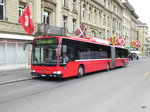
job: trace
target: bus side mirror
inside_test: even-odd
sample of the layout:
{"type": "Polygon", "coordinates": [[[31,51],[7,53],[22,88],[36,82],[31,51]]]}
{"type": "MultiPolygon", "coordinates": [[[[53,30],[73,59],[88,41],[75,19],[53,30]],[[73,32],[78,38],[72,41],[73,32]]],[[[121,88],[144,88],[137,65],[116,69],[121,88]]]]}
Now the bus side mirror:
{"type": "Polygon", "coordinates": [[[26,49],[26,45],[29,44],[34,44],[31,42],[25,42],[23,48],[24,51],[26,49]]]}

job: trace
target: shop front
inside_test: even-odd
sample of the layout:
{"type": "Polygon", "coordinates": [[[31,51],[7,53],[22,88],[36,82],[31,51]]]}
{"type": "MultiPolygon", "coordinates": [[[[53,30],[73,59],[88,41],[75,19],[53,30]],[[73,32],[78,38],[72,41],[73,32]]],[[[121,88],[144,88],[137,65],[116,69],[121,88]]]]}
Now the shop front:
{"type": "Polygon", "coordinates": [[[30,62],[31,46],[27,46],[27,50],[25,52],[23,49],[24,42],[28,41],[32,41],[34,37],[32,36],[18,35],[10,34],[6,34],[0,33],[0,71],[7,70],[18,69],[22,69],[29,68],[30,66],[30,62]]]}

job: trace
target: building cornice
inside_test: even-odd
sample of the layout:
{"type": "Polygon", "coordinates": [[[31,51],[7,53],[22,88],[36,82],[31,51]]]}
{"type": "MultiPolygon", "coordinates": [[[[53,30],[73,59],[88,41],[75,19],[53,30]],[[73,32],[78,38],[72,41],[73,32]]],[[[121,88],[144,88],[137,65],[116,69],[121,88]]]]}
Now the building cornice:
{"type": "Polygon", "coordinates": [[[132,5],[128,2],[123,2],[123,4],[131,13],[134,17],[136,17],[137,20],[139,17],[135,12],[135,10],[132,5]]]}
{"type": "Polygon", "coordinates": [[[137,26],[140,27],[144,27],[148,28],[147,24],[142,22],[138,20],[137,21],[137,26]]]}
{"type": "Polygon", "coordinates": [[[132,12],[136,11],[135,10],[129,2],[123,2],[123,4],[126,8],[132,12]]]}
{"type": "Polygon", "coordinates": [[[137,19],[140,17],[134,12],[131,12],[133,16],[137,19]]]}
{"type": "Polygon", "coordinates": [[[114,0],[114,2],[118,4],[121,8],[125,8],[124,7],[121,1],[119,0],[114,0]]]}

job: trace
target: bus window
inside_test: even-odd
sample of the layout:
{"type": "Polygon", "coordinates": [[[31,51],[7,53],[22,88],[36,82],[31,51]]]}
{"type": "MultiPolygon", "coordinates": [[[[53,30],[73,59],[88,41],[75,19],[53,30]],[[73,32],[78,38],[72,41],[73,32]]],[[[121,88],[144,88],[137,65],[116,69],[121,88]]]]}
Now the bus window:
{"type": "Polygon", "coordinates": [[[116,58],[127,58],[128,56],[128,50],[127,49],[117,48],[116,49],[116,58]]]}
{"type": "Polygon", "coordinates": [[[77,41],[75,41],[75,50],[76,48],[75,53],[75,59],[78,60],[87,59],[87,44],[83,42],[77,41]]]}

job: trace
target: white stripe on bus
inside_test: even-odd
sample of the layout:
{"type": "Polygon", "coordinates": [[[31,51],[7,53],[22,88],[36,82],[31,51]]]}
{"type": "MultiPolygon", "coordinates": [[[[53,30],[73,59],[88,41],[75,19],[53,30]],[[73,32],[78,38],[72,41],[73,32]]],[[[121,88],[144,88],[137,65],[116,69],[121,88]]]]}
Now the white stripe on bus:
{"type": "Polygon", "coordinates": [[[92,61],[95,60],[93,61],[98,60],[111,60],[111,58],[106,58],[104,59],[91,59],[79,60],[74,60],[77,61],[92,61]]]}

